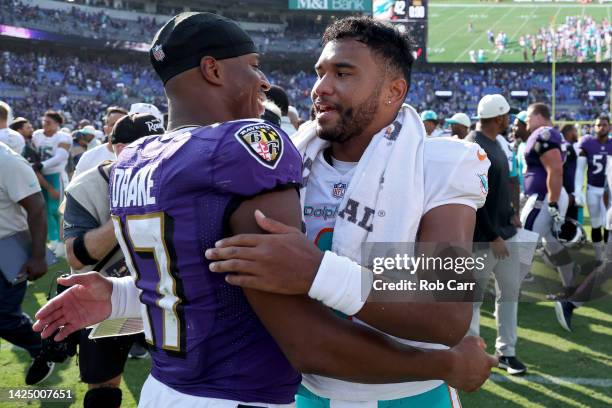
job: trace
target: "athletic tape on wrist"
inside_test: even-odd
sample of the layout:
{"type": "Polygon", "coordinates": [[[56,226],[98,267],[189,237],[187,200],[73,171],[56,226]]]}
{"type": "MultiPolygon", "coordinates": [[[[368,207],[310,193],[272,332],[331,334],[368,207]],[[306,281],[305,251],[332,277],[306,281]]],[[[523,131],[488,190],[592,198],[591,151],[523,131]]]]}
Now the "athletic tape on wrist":
{"type": "Polygon", "coordinates": [[[371,289],[373,279],[372,272],[362,267],[357,263],[346,257],[340,256],[330,251],[326,251],[313,283],[308,293],[311,298],[320,301],[327,306],[350,316],[357,314],[361,309],[365,303],[371,289]]]}
{"type": "Polygon", "coordinates": [[[139,297],[139,291],[135,284],[134,279],[130,276],[126,277],[118,278],[108,278],[111,280],[113,287],[111,298],[111,305],[112,307],[109,319],[122,318],[132,318],[141,317],[140,308],[141,305],[139,297]]]}

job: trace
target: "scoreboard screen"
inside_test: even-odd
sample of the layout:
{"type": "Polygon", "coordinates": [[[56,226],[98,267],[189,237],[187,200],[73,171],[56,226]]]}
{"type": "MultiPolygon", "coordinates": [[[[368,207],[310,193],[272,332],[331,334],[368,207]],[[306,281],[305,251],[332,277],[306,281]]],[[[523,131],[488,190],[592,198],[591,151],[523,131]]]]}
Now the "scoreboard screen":
{"type": "Polygon", "coordinates": [[[391,0],[373,0],[373,12],[374,18],[395,22],[404,22],[414,20],[426,20],[426,0],[401,0],[397,1],[391,0]]]}
{"type": "Polygon", "coordinates": [[[426,51],[427,25],[427,0],[373,0],[373,18],[393,23],[402,31],[407,31],[417,45],[416,59],[421,61],[425,59],[426,51]]]}

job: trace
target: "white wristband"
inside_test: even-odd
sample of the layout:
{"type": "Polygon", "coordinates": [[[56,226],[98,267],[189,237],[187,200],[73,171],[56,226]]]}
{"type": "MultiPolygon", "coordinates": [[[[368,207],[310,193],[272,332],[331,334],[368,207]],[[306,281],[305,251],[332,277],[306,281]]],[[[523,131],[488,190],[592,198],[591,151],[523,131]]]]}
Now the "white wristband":
{"type": "Polygon", "coordinates": [[[326,251],[308,295],[313,299],[320,301],[327,306],[350,316],[357,314],[361,309],[366,301],[372,286],[373,277],[371,271],[361,267],[359,264],[346,257],[340,256],[330,251],[326,251]]]}
{"type": "Polygon", "coordinates": [[[137,318],[141,317],[140,306],[139,291],[135,284],[134,279],[130,276],[119,278],[109,278],[113,284],[113,288],[111,298],[111,302],[112,308],[111,313],[108,319],[123,318],[137,318]]]}

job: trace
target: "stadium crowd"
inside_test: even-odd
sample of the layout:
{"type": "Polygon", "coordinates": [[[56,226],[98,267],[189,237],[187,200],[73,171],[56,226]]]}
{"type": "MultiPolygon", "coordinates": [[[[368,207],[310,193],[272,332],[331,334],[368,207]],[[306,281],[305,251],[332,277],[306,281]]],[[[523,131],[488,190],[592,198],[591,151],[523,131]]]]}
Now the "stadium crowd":
{"type": "MultiPolygon", "coordinates": [[[[155,78],[152,70],[140,63],[127,60],[112,62],[100,57],[83,55],[75,56],[58,55],[51,52],[27,53],[18,53],[0,50],[0,89],[7,92],[7,101],[29,118],[39,118],[46,109],[51,108],[62,111],[69,122],[75,123],[84,118],[101,123],[101,106],[117,104],[125,104],[137,101],[151,103],[165,110],[166,104],[161,85],[155,78]],[[31,71],[33,75],[22,75],[31,71]]],[[[458,111],[474,114],[480,95],[490,93],[503,93],[517,108],[524,108],[536,99],[551,104],[551,76],[549,71],[531,67],[515,66],[511,69],[496,66],[484,67],[425,66],[416,69],[413,74],[412,85],[407,101],[419,110],[434,109],[443,119],[458,111]],[[528,97],[519,99],[511,96],[511,91],[528,91],[528,97]],[[437,97],[435,91],[452,91],[452,96],[437,97]]],[[[602,111],[609,111],[609,94],[603,99],[589,97],[589,91],[610,89],[610,68],[600,67],[577,70],[568,67],[559,69],[556,76],[557,88],[557,119],[574,120],[589,120],[602,111]]],[[[291,74],[278,70],[267,73],[271,82],[285,88],[303,120],[307,118],[311,107],[310,92],[317,77],[300,69],[291,74]]]]}
{"type": "MultiPolygon", "coordinates": [[[[52,10],[14,0],[0,0],[0,24],[44,30],[49,32],[95,39],[116,40],[148,44],[159,26],[168,16],[152,17],[139,17],[135,20],[129,20],[110,17],[104,8],[94,12],[86,11],[75,5],[68,10],[58,9],[52,10]]],[[[235,8],[229,7],[220,13],[234,19],[252,22],[276,24],[274,28],[261,27],[256,29],[251,28],[250,33],[261,51],[265,53],[269,50],[291,52],[315,51],[319,42],[318,36],[330,18],[325,18],[315,21],[289,18],[286,22],[265,13],[250,14],[238,13],[235,8]],[[277,25],[281,25],[280,31],[277,25]]]]}
{"type": "Polygon", "coordinates": [[[34,28],[54,32],[89,37],[93,39],[121,39],[127,41],[137,41],[148,42],[155,32],[160,23],[154,18],[139,18],[135,21],[112,18],[102,9],[97,12],[87,12],[74,5],[69,11],[44,9],[36,5],[27,4],[17,0],[0,0],[0,24],[12,25],[22,27],[34,28]]]}

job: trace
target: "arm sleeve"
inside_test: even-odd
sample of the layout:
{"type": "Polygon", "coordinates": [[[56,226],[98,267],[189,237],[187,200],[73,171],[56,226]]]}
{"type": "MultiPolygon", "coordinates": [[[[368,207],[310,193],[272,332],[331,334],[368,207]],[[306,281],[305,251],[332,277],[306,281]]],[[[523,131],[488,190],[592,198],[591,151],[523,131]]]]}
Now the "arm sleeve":
{"type": "Polygon", "coordinates": [[[490,164],[485,152],[476,144],[455,139],[442,138],[438,139],[427,139],[425,147],[426,162],[425,175],[425,213],[438,206],[449,204],[461,204],[469,206],[476,210],[484,205],[488,190],[488,171],[490,164]]]}
{"type": "Polygon", "coordinates": [[[52,167],[58,165],[67,160],[69,156],[69,152],[66,149],[57,147],[55,154],[50,158],[42,162],[43,167],[52,167]]]}
{"type": "Polygon", "coordinates": [[[253,196],[264,192],[293,185],[298,187],[301,182],[301,158],[298,151],[283,131],[266,122],[261,121],[240,121],[238,125],[227,128],[224,132],[231,133],[223,135],[213,155],[215,161],[213,165],[213,185],[223,191],[245,197],[253,196]]]}
{"type": "Polygon", "coordinates": [[[587,167],[587,157],[583,156],[578,156],[577,160],[575,176],[574,181],[574,193],[579,195],[582,191],[582,188],[584,180],[585,171],[587,167]]]}
{"type": "Polygon", "coordinates": [[[134,318],[141,317],[141,306],[138,287],[137,289],[134,278],[130,276],[126,277],[116,278],[108,278],[112,281],[113,287],[111,298],[111,313],[108,319],[123,318],[134,318]]]}
{"type": "Polygon", "coordinates": [[[64,238],[74,238],[100,226],[96,219],[75,199],[68,193],[66,195],[66,203],[64,215],[64,238]]]}

